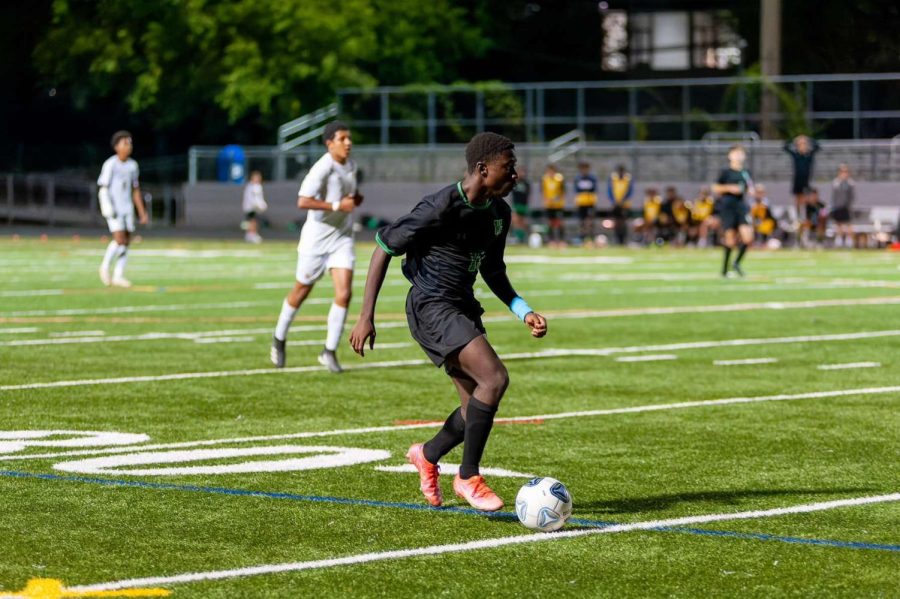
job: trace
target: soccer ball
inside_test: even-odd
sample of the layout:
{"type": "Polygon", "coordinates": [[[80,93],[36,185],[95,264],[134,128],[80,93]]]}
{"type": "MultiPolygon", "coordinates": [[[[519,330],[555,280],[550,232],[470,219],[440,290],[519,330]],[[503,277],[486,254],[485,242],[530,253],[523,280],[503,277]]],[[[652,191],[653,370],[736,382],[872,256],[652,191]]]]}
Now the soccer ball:
{"type": "Polygon", "coordinates": [[[572,498],[567,488],[559,481],[553,478],[543,477],[530,480],[522,486],[517,495],[515,503],[518,519],[526,528],[546,532],[558,530],[562,527],[572,514],[572,498]]]}

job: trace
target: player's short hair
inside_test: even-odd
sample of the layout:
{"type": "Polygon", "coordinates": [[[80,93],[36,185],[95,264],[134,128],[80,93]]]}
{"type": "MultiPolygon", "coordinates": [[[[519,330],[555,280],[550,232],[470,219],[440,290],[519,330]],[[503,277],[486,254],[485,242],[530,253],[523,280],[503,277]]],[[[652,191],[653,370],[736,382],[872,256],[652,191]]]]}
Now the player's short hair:
{"type": "Polygon", "coordinates": [[[349,131],[350,127],[346,123],[342,121],[332,121],[325,126],[323,133],[323,141],[327,142],[328,140],[332,140],[337,132],[342,130],[349,131]]]}
{"type": "Polygon", "coordinates": [[[125,130],[121,130],[114,133],[111,138],[111,145],[114,150],[119,141],[123,139],[132,137],[131,133],[125,130]]]}
{"type": "Polygon", "coordinates": [[[474,136],[466,146],[465,153],[468,171],[472,172],[478,162],[487,162],[499,156],[505,152],[513,150],[515,146],[510,139],[502,135],[490,132],[482,132],[474,136]]]}
{"type": "Polygon", "coordinates": [[[734,151],[739,150],[745,153],[746,155],[746,150],[744,146],[740,144],[737,144],[733,145],[729,148],[728,153],[729,154],[734,151]]]}

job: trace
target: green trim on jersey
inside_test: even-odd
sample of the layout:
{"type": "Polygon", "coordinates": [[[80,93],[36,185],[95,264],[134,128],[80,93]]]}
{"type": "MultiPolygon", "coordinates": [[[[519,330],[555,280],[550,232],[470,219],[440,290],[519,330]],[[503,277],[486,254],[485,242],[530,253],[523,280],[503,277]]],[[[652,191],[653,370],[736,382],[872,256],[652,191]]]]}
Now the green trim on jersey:
{"type": "Polygon", "coordinates": [[[465,204],[469,207],[476,210],[484,210],[490,208],[493,200],[489,198],[487,202],[483,205],[475,205],[470,203],[462,187],[462,181],[457,181],[457,189],[465,204]]]}
{"type": "Polygon", "coordinates": [[[376,232],[375,239],[376,243],[390,256],[395,257],[399,255],[399,254],[389,248],[383,241],[380,237],[380,232],[376,232]]]}

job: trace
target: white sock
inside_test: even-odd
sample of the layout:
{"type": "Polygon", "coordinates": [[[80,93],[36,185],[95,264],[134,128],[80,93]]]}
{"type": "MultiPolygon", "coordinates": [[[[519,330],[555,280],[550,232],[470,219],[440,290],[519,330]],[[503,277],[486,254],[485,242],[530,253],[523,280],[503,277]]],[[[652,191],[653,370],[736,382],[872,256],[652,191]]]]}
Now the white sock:
{"type": "Polygon", "coordinates": [[[325,348],[330,351],[335,351],[340,341],[346,319],[348,308],[340,306],[333,302],[328,314],[327,325],[327,333],[326,337],[325,348]]]}
{"type": "Polygon", "coordinates": [[[113,258],[117,251],[119,246],[114,239],[108,245],[101,265],[101,269],[108,271],[113,258]]]}
{"type": "Polygon", "coordinates": [[[124,269],[127,263],[127,258],[128,246],[123,245],[118,247],[117,255],[118,257],[114,268],[113,279],[119,279],[123,278],[124,269]]]}
{"type": "Polygon", "coordinates": [[[290,326],[298,310],[298,309],[291,306],[285,298],[283,303],[274,334],[277,339],[281,340],[285,340],[290,326]]]}

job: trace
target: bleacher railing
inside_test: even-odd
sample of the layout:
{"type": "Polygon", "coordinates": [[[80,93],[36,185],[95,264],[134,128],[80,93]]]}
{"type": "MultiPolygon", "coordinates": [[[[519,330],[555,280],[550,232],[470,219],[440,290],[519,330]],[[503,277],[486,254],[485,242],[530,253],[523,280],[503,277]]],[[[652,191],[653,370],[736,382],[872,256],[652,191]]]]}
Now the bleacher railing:
{"type": "MultiPolygon", "coordinates": [[[[579,143],[576,151],[564,156],[555,155],[560,149],[546,144],[516,143],[518,161],[534,179],[554,156],[564,172],[574,172],[576,159],[590,162],[597,174],[604,176],[621,163],[639,180],[701,182],[711,182],[726,163],[725,154],[731,144],[741,140],[748,148],[748,165],[756,178],[772,181],[791,179],[791,161],[783,149],[783,142],[758,140],[749,135],[727,136],[716,136],[697,141],[670,141],[635,143],[611,143],[593,142],[579,143]]],[[[459,177],[465,168],[463,144],[443,144],[427,147],[416,145],[397,144],[388,146],[372,145],[355,145],[352,155],[367,182],[447,182],[459,177]]],[[[816,157],[815,174],[817,181],[831,181],[840,163],[847,163],[856,179],[864,181],[900,181],[900,141],[888,139],[876,140],[820,140],[821,148],[816,157]]],[[[325,149],[318,143],[283,153],[275,146],[245,146],[246,170],[260,170],[265,180],[299,180],[325,149]],[[284,164],[284,177],[278,177],[280,163],[284,164]]],[[[216,158],[222,147],[192,147],[191,156],[193,183],[216,180],[216,158]]]]}
{"type": "Polygon", "coordinates": [[[541,143],[574,129],[584,132],[588,141],[693,141],[710,132],[759,130],[765,116],[785,132],[799,128],[815,135],[837,139],[888,138],[900,131],[900,73],[775,76],[764,78],[756,76],[618,81],[505,83],[364,88],[346,88],[338,91],[339,112],[353,123],[356,139],[367,144],[426,144],[431,146],[464,141],[477,131],[490,129],[529,143],[541,143]],[[778,111],[764,116],[760,111],[763,93],[774,94],[778,111]]]}

